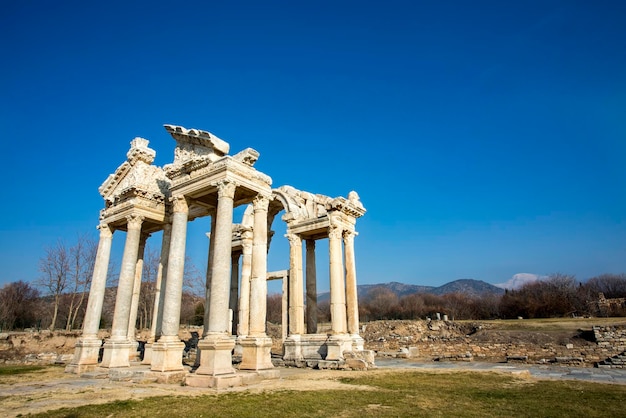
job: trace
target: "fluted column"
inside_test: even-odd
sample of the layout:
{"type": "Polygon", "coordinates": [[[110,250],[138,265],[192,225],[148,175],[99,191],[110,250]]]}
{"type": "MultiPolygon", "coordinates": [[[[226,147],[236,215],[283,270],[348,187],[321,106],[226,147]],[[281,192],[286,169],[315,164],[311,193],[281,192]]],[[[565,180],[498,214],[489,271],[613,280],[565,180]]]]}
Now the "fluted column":
{"type": "Polygon", "coordinates": [[[238,311],[238,304],[239,282],[239,260],[242,253],[239,251],[234,251],[231,255],[231,276],[230,289],[229,308],[232,312],[232,323],[229,329],[231,335],[237,335],[238,311]]]}
{"type": "Polygon", "coordinates": [[[346,313],[345,290],[344,275],[341,243],[343,231],[341,227],[332,224],[329,230],[329,247],[330,269],[330,300],[331,322],[331,329],[334,334],[342,334],[346,333],[346,313]]]}
{"type": "Polygon", "coordinates": [[[290,244],[290,264],[289,287],[289,334],[304,334],[304,312],[302,266],[302,240],[299,235],[291,233],[286,234],[290,244]]]}
{"type": "Polygon", "coordinates": [[[255,370],[268,369],[273,367],[271,360],[271,350],[272,342],[266,333],[267,273],[267,227],[269,198],[259,194],[253,201],[253,211],[254,215],[253,224],[252,269],[250,284],[250,335],[241,342],[243,350],[240,370],[255,370]]]}
{"type": "Polygon", "coordinates": [[[155,299],[153,311],[153,322],[151,328],[151,342],[156,341],[162,334],[163,302],[165,298],[165,292],[167,281],[167,274],[169,254],[171,240],[172,226],[170,223],[164,225],[159,266],[157,276],[155,292],[155,299]]]}
{"type": "Polygon", "coordinates": [[[182,361],[182,352],[185,346],[178,337],[183,281],[187,226],[188,218],[188,202],[184,196],[173,196],[172,201],[173,207],[171,236],[167,270],[167,277],[163,302],[163,311],[161,331],[161,336],[153,346],[151,370],[163,372],[183,370],[182,361]]]}
{"type": "Polygon", "coordinates": [[[250,285],[252,261],[252,232],[248,230],[243,232],[242,237],[242,256],[241,277],[241,281],[239,305],[239,317],[238,336],[247,336],[250,332],[249,326],[250,312],[250,285]]]}
{"type": "Polygon", "coordinates": [[[217,375],[234,374],[231,352],[236,342],[229,336],[228,329],[229,319],[228,310],[230,282],[232,227],[234,200],[236,185],[228,181],[222,181],[217,186],[218,197],[215,228],[211,234],[211,239],[214,243],[213,252],[213,264],[211,276],[208,331],[197,346],[201,352],[200,365],[196,371],[196,375],[217,375]]]}
{"type": "Polygon", "coordinates": [[[90,289],[87,307],[83,324],[83,332],[82,339],[88,339],[97,338],[98,333],[106,287],[106,283],[110,258],[110,253],[112,241],[113,231],[107,224],[102,224],[97,227],[100,231],[99,243],[96,256],[90,289]]]}
{"type": "Polygon", "coordinates": [[[253,201],[254,217],[252,257],[251,295],[250,300],[250,335],[257,336],[266,336],[265,328],[266,324],[267,279],[267,214],[269,202],[268,197],[260,196],[253,201]]]}
{"type": "Polygon", "coordinates": [[[207,335],[208,331],[209,323],[210,299],[211,289],[211,280],[213,267],[214,253],[214,245],[215,241],[212,234],[214,234],[216,229],[216,215],[214,212],[211,216],[211,232],[206,235],[209,239],[209,250],[207,262],[207,267],[205,287],[205,295],[203,327],[203,336],[207,335]]]}
{"type": "MultiPolygon", "coordinates": [[[[129,341],[136,343],[136,324],[138,312],[142,278],[143,274],[143,270],[145,250],[146,242],[150,234],[142,233],[141,235],[136,265],[131,304],[129,315],[129,321],[127,335],[129,341]]],[[[131,358],[136,357],[135,353],[131,353],[131,358]]]]}
{"type": "Polygon", "coordinates": [[[165,296],[165,292],[169,251],[171,235],[171,224],[164,224],[161,247],[161,251],[155,284],[153,310],[150,335],[144,349],[144,356],[142,360],[142,364],[151,364],[152,360],[152,351],[154,342],[161,336],[161,326],[163,314],[163,301],[165,296]]]}
{"type": "Polygon", "coordinates": [[[112,328],[111,337],[104,345],[104,349],[102,367],[129,367],[129,355],[131,347],[131,343],[128,339],[128,328],[133,288],[141,236],[141,226],[143,222],[143,216],[135,215],[129,215],[127,218],[127,232],[118,285],[112,328]]]}
{"type": "Polygon", "coordinates": [[[317,333],[317,297],[316,274],[316,267],[315,240],[311,239],[307,239],[306,242],[306,312],[307,334],[313,334],[317,333]]]}
{"type": "Polygon", "coordinates": [[[216,222],[214,234],[214,254],[210,293],[209,327],[208,329],[209,333],[215,333],[228,334],[228,308],[230,281],[230,262],[232,231],[233,210],[234,204],[234,195],[236,188],[235,184],[230,182],[221,182],[218,187],[218,201],[216,217],[216,222]]]}
{"type": "Polygon", "coordinates": [[[79,373],[93,368],[97,365],[99,352],[101,345],[101,341],[97,335],[98,333],[106,287],[106,283],[112,240],[113,230],[106,224],[102,224],[97,227],[100,231],[99,242],[96,255],[88,300],[87,306],[83,323],[82,337],[77,341],[73,360],[66,368],[66,372],[79,373]]]}
{"type": "Polygon", "coordinates": [[[359,335],[359,323],[358,300],[357,286],[354,244],[354,238],[356,234],[354,231],[346,231],[343,238],[344,240],[345,266],[346,276],[346,297],[347,323],[348,333],[355,335],[359,335]]]}

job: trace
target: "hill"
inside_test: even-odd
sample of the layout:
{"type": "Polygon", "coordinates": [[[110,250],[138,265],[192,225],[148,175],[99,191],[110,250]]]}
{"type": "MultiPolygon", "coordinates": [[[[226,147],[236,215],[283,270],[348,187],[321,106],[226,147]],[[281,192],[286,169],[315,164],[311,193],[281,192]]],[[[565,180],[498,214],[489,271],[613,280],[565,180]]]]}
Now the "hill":
{"type": "MultiPolygon", "coordinates": [[[[504,293],[504,289],[495,286],[484,281],[471,279],[461,279],[450,282],[438,287],[408,284],[396,282],[374,284],[358,285],[357,289],[359,298],[364,298],[372,289],[379,288],[384,288],[389,290],[401,297],[416,293],[428,293],[438,295],[443,295],[449,293],[462,293],[468,295],[475,296],[487,293],[490,293],[499,295],[504,293]]],[[[318,294],[318,301],[323,301],[328,300],[330,296],[329,292],[318,294]]]]}

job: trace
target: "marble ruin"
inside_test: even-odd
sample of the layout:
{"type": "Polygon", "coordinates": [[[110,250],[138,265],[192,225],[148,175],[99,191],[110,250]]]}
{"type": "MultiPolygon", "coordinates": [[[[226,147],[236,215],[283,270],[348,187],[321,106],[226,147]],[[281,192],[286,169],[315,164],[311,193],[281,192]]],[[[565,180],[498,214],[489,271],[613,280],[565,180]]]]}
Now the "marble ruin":
{"type": "Polygon", "coordinates": [[[183,376],[186,385],[205,387],[222,387],[243,384],[253,376],[267,378],[278,377],[271,360],[272,339],[266,334],[266,312],[267,280],[283,279],[283,360],[286,366],[336,368],[355,361],[363,368],[373,364],[373,356],[363,349],[363,340],[359,335],[359,325],[354,241],[356,219],[364,215],[365,210],[356,192],[337,198],[302,191],[289,186],[271,188],[271,178],[253,167],[259,156],[258,152],[250,148],[229,156],[229,144],[207,131],[164,125],[176,142],[173,163],[160,167],[153,165],[156,152],[148,147],[148,139],[134,138],[125,162],[98,188],[105,201],[99,225],[100,236],[82,334],[77,343],[73,359],[66,372],[81,373],[94,370],[128,370],[136,356],[135,329],[146,239],[154,232],[162,231],[161,251],[154,303],[154,316],[142,363],[166,382],[169,376],[183,376]],[[188,221],[205,216],[211,217],[203,335],[198,343],[198,359],[192,373],[182,363],[184,343],[178,338],[187,228],[188,221]],[[103,343],[98,337],[113,235],[116,230],[126,231],[110,339],[103,343]],[[331,332],[317,333],[317,315],[316,240],[329,239],[331,332]],[[267,256],[274,219],[282,211],[290,247],[288,270],[267,273],[267,256]],[[248,204],[241,223],[233,225],[233,208],[248,204]],[[242,357],[238,367],[233,367],[233,354],[242,357]],[[303,241],[306,249],[303,261],[303,241]]]}

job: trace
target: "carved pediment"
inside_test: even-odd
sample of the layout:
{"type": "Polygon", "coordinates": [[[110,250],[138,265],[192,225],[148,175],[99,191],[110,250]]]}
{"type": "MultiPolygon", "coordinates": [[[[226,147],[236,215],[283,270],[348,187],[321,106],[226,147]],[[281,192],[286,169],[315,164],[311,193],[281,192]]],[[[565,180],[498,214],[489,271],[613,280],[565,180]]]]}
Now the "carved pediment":
{"type": "Polygon", "coordinates": [[[135,138],[131,143],[131,147],[127,154],[128,159],[118,167],[116,171],[107,178],[104,183],[100,186],[99,191],[105,200],[107,207],[124,200],[128,197],[140,195],[145,198],[162,202],[169,193],[169,188],[170,182],[165,173],[160,167],[152,165],[156,152],[148,147],[149,140],[141,138],[135,138]]]}

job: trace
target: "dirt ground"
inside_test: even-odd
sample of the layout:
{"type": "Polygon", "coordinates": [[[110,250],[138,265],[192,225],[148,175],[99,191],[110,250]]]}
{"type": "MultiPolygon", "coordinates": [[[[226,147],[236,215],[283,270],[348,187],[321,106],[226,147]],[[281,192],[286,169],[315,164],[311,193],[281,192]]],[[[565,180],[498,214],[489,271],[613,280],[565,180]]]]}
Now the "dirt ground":
{"type": "Polygon", "coordinates": [[[128,382],[113,382],[106,379],[85,379],[72,374],[64,373],[64,367],[57,366],[29,374],[4,377],[0,380],[0,416],[13,417],[67,407],[75,407],[91,404],[102,404],[118,400],[139,399],[158,396],[187,396],[191,397],[219,393],[246,391],[254,392],[284,390],[331,390],[335,389],[370,390],[372,388],[343,384],[338,379],[356,372],[328,371],[305,369],[282,368],[280,379],[266,380],[253,385],[219,390],[184,386],[177,384],[138,383],[128,382]]]}

